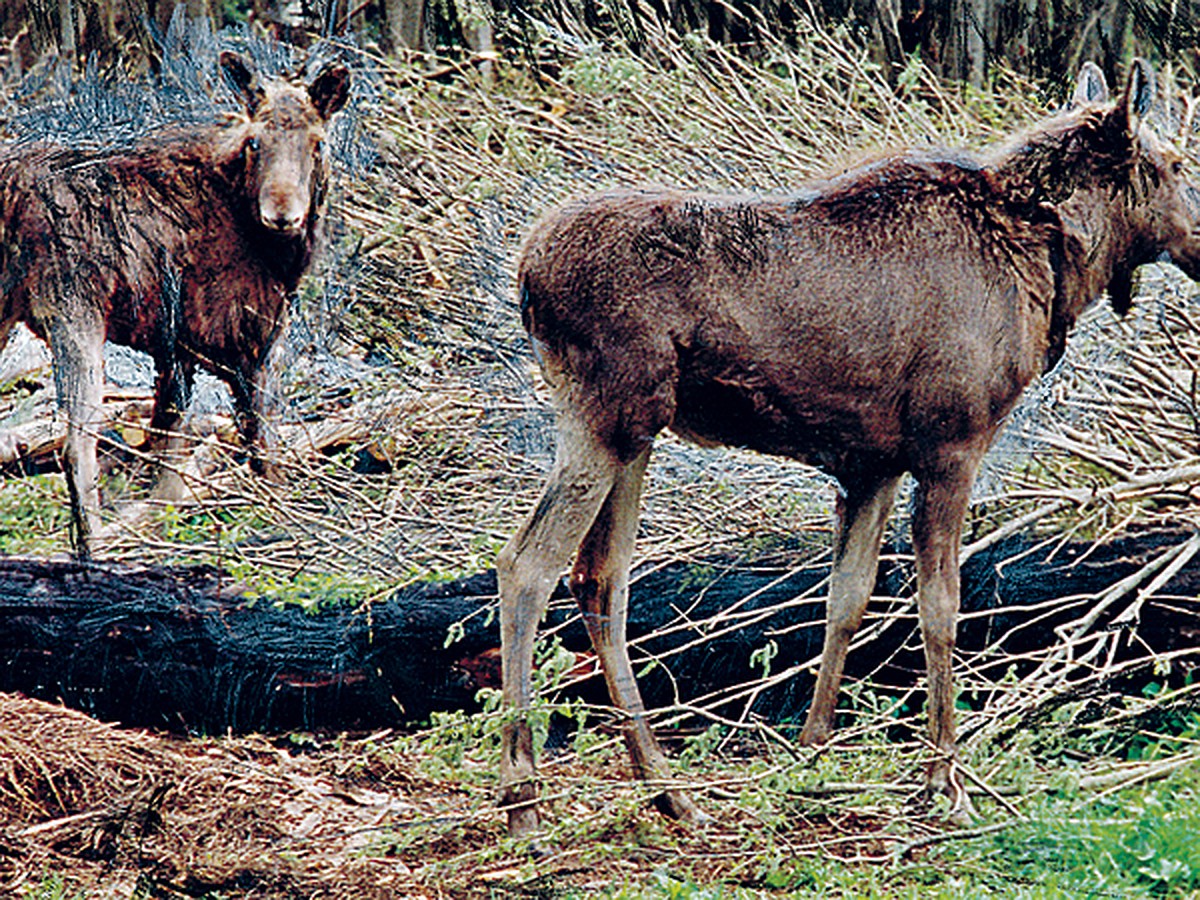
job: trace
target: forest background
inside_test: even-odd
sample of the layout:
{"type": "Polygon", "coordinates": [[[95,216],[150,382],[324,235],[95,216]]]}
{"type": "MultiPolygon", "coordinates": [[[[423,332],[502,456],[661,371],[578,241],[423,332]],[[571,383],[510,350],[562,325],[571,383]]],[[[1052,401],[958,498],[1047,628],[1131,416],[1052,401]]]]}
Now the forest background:
{"type": "MultiPolygon", "coordinates": [[[[187,0],[182,4],[191,17],[208,17],[218,26],[252,23],[289,40],[354,33],[387,54],[402,49],[430,52],[463,44],[478,54],[532,50],[537,25],[556,27],[569,34],[621,38],[636,54],[648,48],[647,23],[668,24],[678,34],[701,32],[718,43],[753,47],[765,33],[795,42],[797,21],[809,17],[824,26],[845,26],[892,80],[914,55],[937,75],[978,85],[999,66],[1039,79],[1075,71],[1089,58],[1111,73],[1135,51],[1157,61],[1194,56],[1200,40],[1200,4],[1193,0],[187,0]]],[[[81,48],[105,62],[140,47],[153,54],[152,28],[165,32],[176,0],[9,0],[0,7],[0,31],[27,66],[50,48],[71,56],[81,48]]]]}

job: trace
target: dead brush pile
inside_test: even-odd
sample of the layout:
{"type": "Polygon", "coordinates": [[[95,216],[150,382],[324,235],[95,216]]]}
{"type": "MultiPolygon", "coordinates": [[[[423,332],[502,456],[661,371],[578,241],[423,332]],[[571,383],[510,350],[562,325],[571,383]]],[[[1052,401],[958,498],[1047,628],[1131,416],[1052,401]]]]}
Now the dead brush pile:
{"type": "Polygon", "coordinates": [[[402,789],[395,778],[387,794],[376,786],[386,772],[365,765],[361,744],[348,743],[342,751],[320,757],[290,754],[261,739],[187,741],[116,728],[67,709],[8,695],[0,697],[0,894],[34,890],[45,874],[69,873],[70,896],[197,896],[234,888],[241,897],[388,897],[404,895],[412,872],[399,859],[363,854],[381,822],[397,816],[428,816],[433,809],[421,790],[444,792],[442,786],[407,779],[402,789]]]}

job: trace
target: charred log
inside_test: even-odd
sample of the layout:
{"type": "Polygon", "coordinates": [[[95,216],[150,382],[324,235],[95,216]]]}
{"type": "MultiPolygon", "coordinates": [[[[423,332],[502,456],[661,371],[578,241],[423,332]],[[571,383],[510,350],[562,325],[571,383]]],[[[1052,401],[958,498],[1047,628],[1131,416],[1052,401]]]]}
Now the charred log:
{"type": "MultiPolygon", "coordinates": [[[[210,566],[168,568],[0,558],[0,689],[64,703],[106,720],[197,733],[372,729],[425,721],[433,711],[475,707],[478,687],[499,685],[494,572],[449,583],[411,586],[367,610],[339,606],[314,612],[257,598],[227,574],[210,566]]],[[[715,562],[710,566],[672,565],[635,579],[629,628],[636,655],[661,661],[640,677],[647,703],[654,706],[713,698],[755,678],[751,654],[774,641],[777,671],[817,656],[822,638],[824,569],[754,568],[715,562]]],[[[1013,539],[965,564],[959,649],[1020,667],[1020,655],[1052,647],[1062,638],[1054,629],[1071,623],[1120,582],[1188,537],[1149,532],[1102,545],[1071,545],[1048,562],[1013,539]]],[[[1200,663],[1200,561],[1191,560],[1130,616],[1130,602],[1114,603],[1094,625],[1137,633],[1119,652],[1134,659],[1187,650],[1176,672],[1200,663]]],[[[871,641],[851,653],[847,674],[901,687],[917,683],[922,668],[914,615],[884,615],[871,641]]],[[[753,701],[753,711],[774,722],[795,720],[810,702],[811,678],[803,673],[762,690],[753,701]]],[[[555,603],[549,618],[564,647],[586,659],[587,637],[568,602],[555,603]]],[[[895,562],[882,567],[876,591],[880,598],[908,596],[912,580],[908,565],[895,562]]],[[[584,677],[573,690],[604,703],[602,680],[584,677]]],[[[878,600],[874,612],[885,613],[908,602],[878,600]]]]}

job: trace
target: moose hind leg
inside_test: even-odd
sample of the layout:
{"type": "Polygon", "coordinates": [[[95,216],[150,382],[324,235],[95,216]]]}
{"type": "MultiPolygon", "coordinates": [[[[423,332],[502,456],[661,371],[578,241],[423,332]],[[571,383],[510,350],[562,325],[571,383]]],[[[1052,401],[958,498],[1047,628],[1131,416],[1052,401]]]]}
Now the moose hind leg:
{"type": "Polygon", "coordinates": [[[515,836],[525,835],[538,828],[533,740],[527,714],[532,702],[532,668],[537,627],[556,582],[592,524],[613,483],[619,465],[574,416],[565,413],[559,418],[557,459],[535,509],[497,557],[500,611],[503,702],[513,716],[503,727],[500,772],[500,806],[507,808],[509,833],[515,836]]]}
{"type": "MultiPolygon", "coordinates": [[[[641,489],[650,451],[648,446],[639,457],[621,470],[582,545],[570,579],[571,590],[580,608],[593,645],[599,658],[612,702],[628,716],[621,725],[638,777],[650,782],[666,782],[670,776],[669,764],[646,719],[645,710],[629,656],[626,635],[629,575],[639,514],[641,489]]],[[[655,805],[664,814],[686,822],[698,823],[707,819],[688,795],[680,790],[665,788],[655,799],[655,805]]]]}
{"type": "Polygon", "coordinates": [[[875,581],[882,535],[892,507],[899,477],[861,483],[851,482],[837,498],[838,527],[827,607],[827,622],[822,655],[813,700],[799,739],[801,744],[812,745],[826,742],[832,731],[839,688],[850,643],[860,625],[875,581]]]}

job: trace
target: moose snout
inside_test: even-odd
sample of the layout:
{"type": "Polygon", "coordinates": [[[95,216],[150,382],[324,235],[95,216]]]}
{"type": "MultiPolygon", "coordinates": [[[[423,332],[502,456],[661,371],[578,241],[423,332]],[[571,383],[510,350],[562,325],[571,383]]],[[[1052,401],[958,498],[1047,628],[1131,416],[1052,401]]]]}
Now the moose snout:
{"type": "Polygon", "coordinates": [[[260,197],[259,210],[260,220],[264,227],[271,231],[286,235],[296,234],[302,230],[306,222],[307,201],[295,192],[280,193],[272,191],[264,191],[260,197]]]}

